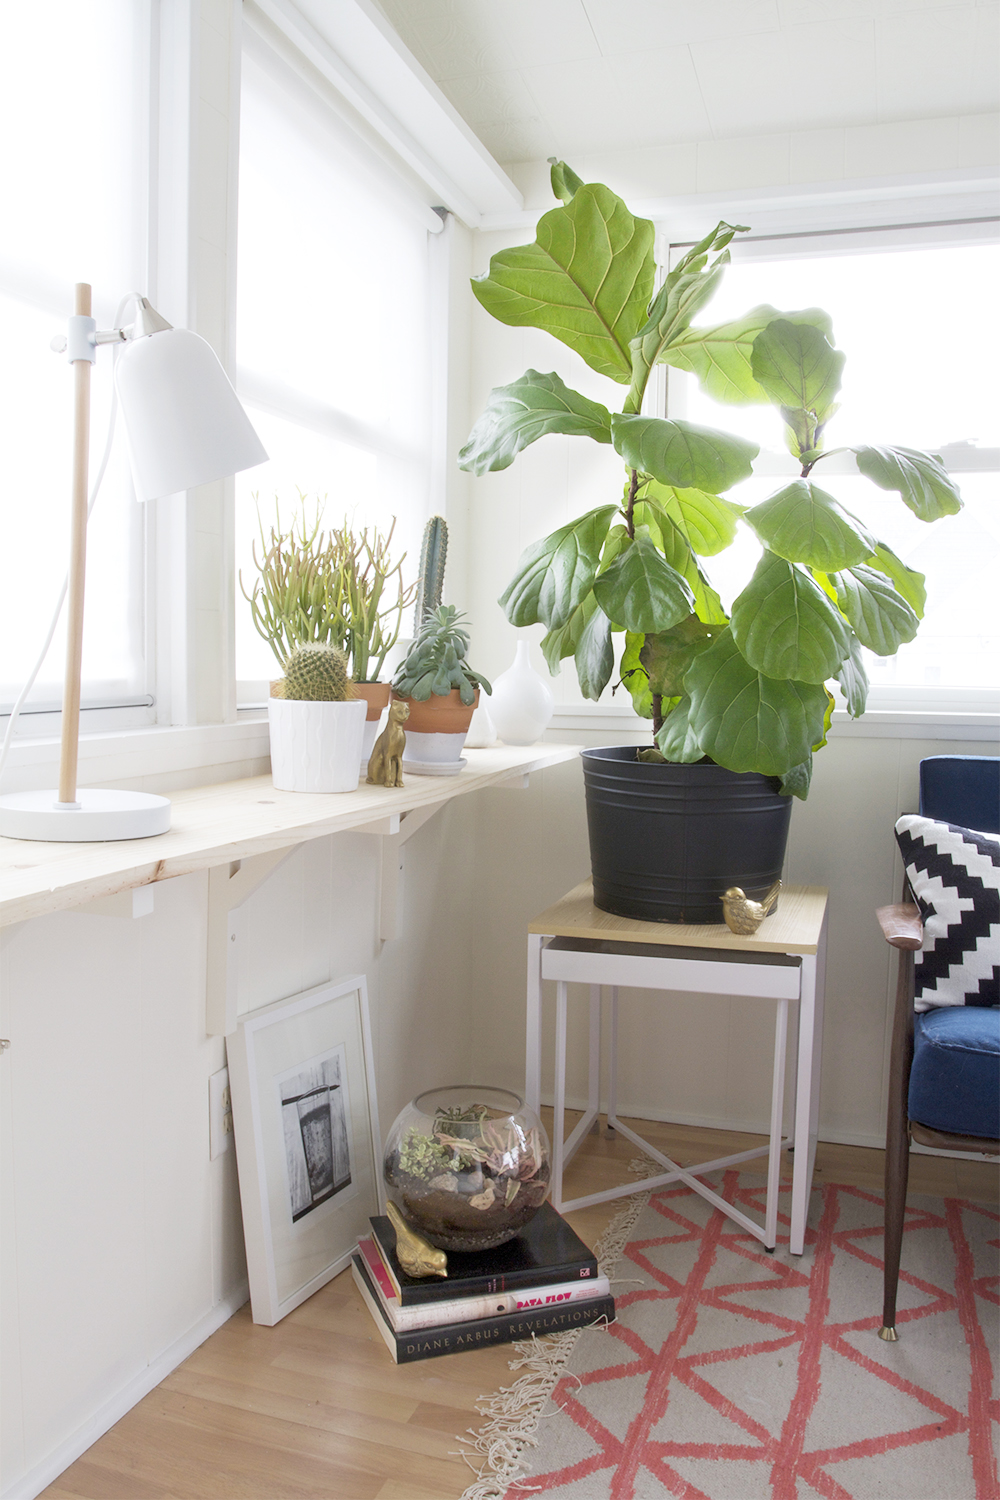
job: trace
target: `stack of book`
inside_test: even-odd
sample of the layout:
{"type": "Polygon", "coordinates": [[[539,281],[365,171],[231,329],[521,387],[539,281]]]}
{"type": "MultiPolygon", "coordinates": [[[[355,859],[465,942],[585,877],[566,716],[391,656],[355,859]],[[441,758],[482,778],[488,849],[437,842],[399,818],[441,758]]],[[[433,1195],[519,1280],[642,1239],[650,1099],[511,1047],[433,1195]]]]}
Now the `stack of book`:
{"type": "Polygon", "coordinates": [[[387,1217],[371,1217],[371,1235],[361,1239],[351,1262],[354,1279],[384,1341],[397,1364],[584,1327],[616,1316],[607,1278],[600,1275],[595,1256],[547,1201],[515,1238],[494,1249],[481,1252],[448,1252],[448,1278],[413,1279],[403,1271],[395,1254],[395,1233],[387,1217]]]}

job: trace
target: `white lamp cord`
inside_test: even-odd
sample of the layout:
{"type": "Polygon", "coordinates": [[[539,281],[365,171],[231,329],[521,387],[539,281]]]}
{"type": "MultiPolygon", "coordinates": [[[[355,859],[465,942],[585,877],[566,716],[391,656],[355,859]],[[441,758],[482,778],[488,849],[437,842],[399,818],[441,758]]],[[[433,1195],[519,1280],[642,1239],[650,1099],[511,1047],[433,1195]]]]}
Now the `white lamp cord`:
{"type": "MultiPolygon", "coordinates": [[[[44,643],[30,675],[13,706],[7,728],[0,751],[0,776],[1,780],[20,713],[47,656],[56,630],[68,589],[68,572],[62,584],[44,643]]],[[[88,502],[88,521],[99,493],[110,457],[114,436],[118,403],[116,386],[112,372],[112,393],[107,436],[103,455],[88,502]]],[[[131,292],[122,300],[116,313],[114,327],[120,329],[126,306],[139,295],[131,292]]],[[[117,360],[119,345],[114,345],[113,350],[113,359],[117,360]]]]}

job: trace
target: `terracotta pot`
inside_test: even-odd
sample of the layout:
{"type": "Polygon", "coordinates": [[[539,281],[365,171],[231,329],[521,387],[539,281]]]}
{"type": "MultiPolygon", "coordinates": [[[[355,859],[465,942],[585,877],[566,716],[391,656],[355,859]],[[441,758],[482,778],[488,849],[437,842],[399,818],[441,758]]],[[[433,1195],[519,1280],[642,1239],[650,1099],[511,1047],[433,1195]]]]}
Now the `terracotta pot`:
{"type": "Polygon", "coordinates": [[[354,686],[355,696],[364,699],[367,705],[366,722],[377,722],[390,700],[391,684],[380,682],[355,682],[354,686]]]}
{"type": "Polygon", "coordinates": [[[410,714],[405,726],[407,733],[432,734],[466,734],[480,696],[477,688],[473,704],[467,706],[462,703],[458,689],[452,689],[448,695],[431,695],[425,702],[406,697],[393,691],[393,699],[401,698],[408,703],[410,714]]]}
{"type": "Polygon", "coordinates": [[[369,760],[373,750],[383,712],[388,706],[391,690],[389,682],[354,683],[356,697],[365,700],[367,707],[362,744],[361,763],[362,774],[366,773],[369,760]]]}

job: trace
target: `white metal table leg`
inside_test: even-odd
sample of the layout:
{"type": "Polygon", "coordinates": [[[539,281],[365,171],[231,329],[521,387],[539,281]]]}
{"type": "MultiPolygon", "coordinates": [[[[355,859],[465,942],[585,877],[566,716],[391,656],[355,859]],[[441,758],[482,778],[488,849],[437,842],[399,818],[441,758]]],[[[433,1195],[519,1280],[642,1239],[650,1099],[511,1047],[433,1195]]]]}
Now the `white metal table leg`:
{"type": "Polygon", "coordinates": [[[540,1108],[542,1028],[541,995],[541,951],[548,938],[529,933],[527,955],[527,977],[525,1099],[526,1104],[538,1115],[540,1108]]]}
{"type": "Polygon", "coordinates": [[[557,984],[555,1059],[552,1201],[557,1212],[561,1212],[563,1207],[564,1131],[567,1025],[567,983],[560,980],[557,984]]]}
{"type": "Polygon", "coordinates": [[[774,1056],[767,1187],[763,1244],[770,1250],[775,1248],[777,1236],[778,1198],[780,1183],[780,1160],[783,1147],[782,1134],[784,1106],[784,1083],[787,1037],[788,1001],[783,998],[776,1003],[774,1056]]]}
{"type": "Polygon", "coordinates": [[[610,1128],[617,1128],[617,1081],[618,1059],[618,1025],[619,991],[617,985],[610,988],[609,1064],[607,1117],[610,1128]]]}
{"type": "Polygon", "coordinates": [[[593,984],[590,988],[590,1025],[589,1058],[587,1129],[599,1113],[600,1103],[601,1024],[601,987],[593,984]]]}
{"type": "Polygon", "coordinates": [[[802,956],[794,1136],[795,1158],[794,1162],[789,1247],[792,1254],[803,1254],[818,1129],[819,1087],[821,1064],[826,932],[825,914],[816,954],[802,956]]]}

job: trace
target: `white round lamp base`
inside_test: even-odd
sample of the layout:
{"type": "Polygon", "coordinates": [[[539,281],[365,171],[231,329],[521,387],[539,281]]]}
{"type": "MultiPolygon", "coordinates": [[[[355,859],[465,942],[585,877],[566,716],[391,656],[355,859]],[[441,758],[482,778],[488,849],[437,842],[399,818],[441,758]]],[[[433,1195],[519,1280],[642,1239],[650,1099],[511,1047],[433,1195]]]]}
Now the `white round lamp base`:
{"type": "Polygon", "coordinates": [[[77,803],[69,806],[59,804],[57,790],[18,792],[0,796],[0,836],[28,840],[62,842],[93,842],[116,841],[155,836],[170,830],[171,806],[169,799],[148,793],[102,789],[82,789],[77,792],[77,803]]]}

